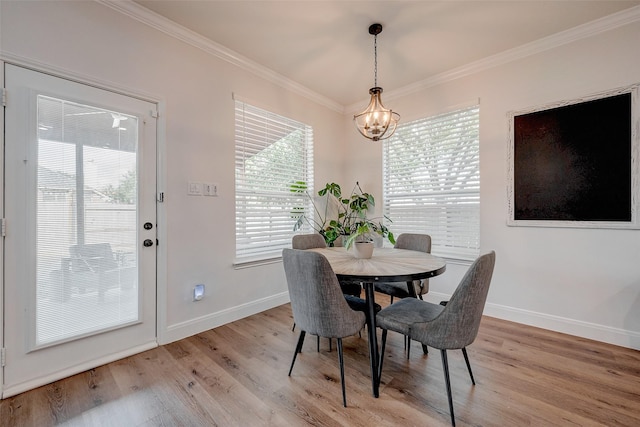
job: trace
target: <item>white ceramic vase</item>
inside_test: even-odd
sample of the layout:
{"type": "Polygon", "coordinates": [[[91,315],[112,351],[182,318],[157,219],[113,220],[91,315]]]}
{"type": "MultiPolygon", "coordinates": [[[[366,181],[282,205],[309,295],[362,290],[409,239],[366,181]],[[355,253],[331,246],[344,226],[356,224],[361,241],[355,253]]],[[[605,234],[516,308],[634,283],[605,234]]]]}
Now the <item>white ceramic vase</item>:
{"type": "Polygon", "coordinates": [[[363,259],[370,259],[372,256],[374,248],[374,242],[353,242],[353,251],[356,258],[363,259]]]}

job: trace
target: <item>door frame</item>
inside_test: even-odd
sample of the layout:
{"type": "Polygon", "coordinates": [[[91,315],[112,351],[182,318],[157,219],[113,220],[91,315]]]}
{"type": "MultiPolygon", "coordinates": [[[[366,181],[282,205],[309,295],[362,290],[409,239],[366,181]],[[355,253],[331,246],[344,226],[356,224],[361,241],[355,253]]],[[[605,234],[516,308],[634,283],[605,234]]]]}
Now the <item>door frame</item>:
{"type": "MultiPolygon", "coordinates": [[[[0,347],[1,351],[0,364],[0,398],[3,394],[4,384],[5,344],[4,337],[4,248],[4,236],[0,235],[1,242],[0,243],[0,347]]],[[[4,175],[4,149],[5,145],[4,112],[4,88],[2,98],[2,114],[0,114],[0,133],[2,136],[2,143],[0,153],[0,215],[4,224],[4,190],[5,184],[4,175]]],[[[3,88],[5,85],[5,64],[2,60],[0,63],[0,82],[3,88]]]]}
{"type": "MultiPolygon", "coordinates": [[[[161,96],[142,92],[127,86],[118,86],[95,77],[74,72],[23,58],[14,57],[0,51],[0,79],[1,87],[5,88],[5,65],[10,64],[78,83],[94,87],[155,104],[157,107],[156,134],[156,232],[158,243],[156,251],[156,345],[165,344],[167,319],[166,307],[167,295],[167,253],[166,206],[164,199],[160,200],[159,195],[165,194],[166,182],[166,123],[165,119],[166,103],[161,96]]],[[[0,235],[0,346],[2,358],[0,365],[0,398],[5,398],[4,375],[4,352],[5,342],[4,333],[5,325],[4,302],[4,237],[0,235]]],[[[5,194],[4,190],[5,180],[4,156],[5,140],[5,116],[3,103],[0,118],[0,134],[2,135],[0,155],[0,217],[4,218],[5,211],[4,206],[5,194]]],[[[110,362],[115,360],[102,360],[103,364],[110,362]]]]}

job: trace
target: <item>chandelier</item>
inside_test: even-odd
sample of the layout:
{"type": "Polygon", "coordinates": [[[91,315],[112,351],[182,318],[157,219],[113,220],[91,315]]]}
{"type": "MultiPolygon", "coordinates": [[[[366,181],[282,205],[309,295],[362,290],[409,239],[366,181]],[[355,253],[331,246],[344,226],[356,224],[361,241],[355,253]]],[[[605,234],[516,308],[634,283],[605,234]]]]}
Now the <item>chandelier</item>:
{"type": "Polygon", "coordinates": [[[382,103],[381,96],[383,89],[377,85],[377,35],[382,32],[382,24],[376,23],[369,26],[369,34],[374,35],[374,86],[368,91],[371,96],[370,102],[366,109],[358,114],[354,115],[354,123],[359,132],[365,137],[373,141],[377,141],[389,138],[395,131],[401,115],[389,109],[386,109],[382,103]]]}

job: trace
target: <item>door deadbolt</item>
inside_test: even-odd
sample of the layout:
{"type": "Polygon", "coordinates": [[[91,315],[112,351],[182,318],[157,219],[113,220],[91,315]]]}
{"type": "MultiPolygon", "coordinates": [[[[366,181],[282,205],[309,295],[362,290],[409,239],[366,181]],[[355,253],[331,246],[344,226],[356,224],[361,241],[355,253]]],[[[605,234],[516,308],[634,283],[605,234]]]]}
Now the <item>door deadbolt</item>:
{"type": "Polygon", "coordinates": [[[143,226],[145,230],[149,230],[153,228],[153,224],[149,222],[146,222],[143,226]]]}

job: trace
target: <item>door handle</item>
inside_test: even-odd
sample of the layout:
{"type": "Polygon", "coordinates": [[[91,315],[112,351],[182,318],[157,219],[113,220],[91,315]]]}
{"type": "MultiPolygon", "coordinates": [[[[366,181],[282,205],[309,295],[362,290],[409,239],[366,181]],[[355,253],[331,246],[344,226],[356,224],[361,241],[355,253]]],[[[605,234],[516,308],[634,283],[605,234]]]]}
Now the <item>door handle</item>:
{"type": "Polygon", "coordinates": [[[153,241],[150,239],[145,239],[143,243],[143,246],[148,247],[152,246],[153,245],[153,241]]]}

